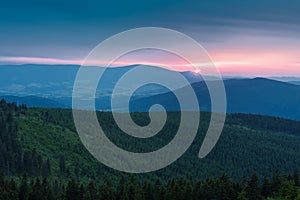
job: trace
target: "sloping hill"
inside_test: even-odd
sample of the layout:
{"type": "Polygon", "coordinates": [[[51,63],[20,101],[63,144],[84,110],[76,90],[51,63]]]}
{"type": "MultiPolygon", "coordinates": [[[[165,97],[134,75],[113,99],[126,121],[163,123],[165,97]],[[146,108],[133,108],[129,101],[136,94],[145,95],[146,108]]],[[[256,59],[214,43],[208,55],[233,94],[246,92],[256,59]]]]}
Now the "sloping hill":
{"type": "MultiPolygon", "coordinates": [[[[225,80],[224,82],[227,98],[227,111],[230,113],[249,113],[283,117],[293,119],[300,119],[300,86],[296,85],[263,78],[256,78],[252,79],[235,79],[225,80]]],[[[175,99],[174,95],[171,92],[162,94],[136,100],[132,105],[132,110],[139,111],[146,111],[153,102],[167,105],[170,110],[179,110],[178,102],[175,99]]],[[[200,109],[206,111],[210,111],[210,97],[206,86],[204,82],[193,83],[192,86],[199,100],[200,109]]],[[[180,91],[184,93],[185,88],[181,88],[180,91]]]]}
{"type": "MultiPolygon", "coordinates": [[[[300,122],[270,117],[239,114],[228,115],[226,124],[220,139],[213,151],[204,160],[197,157],[209,120],[210,113],[202,113],[200,127],[198,134],[193,144],[185,154],[173,164],[163,169],[156,172],[140,175],[136,175],[142,179],[153,180],[158,178],[163,179],[166,177],[192,176],[196,178],[203,178],[221,175],[226,172],[231,177],[239,179],[244,175],[249,175],[254,172],[262,176],[271,175],[277,168],[281,171],[291,172],[300,165],[300,122]],[[294,127],[287,130],[286,126],[294,127]]],[[[61,176],[59,168],[59,159],[63,155],[68,173],[63,176],[79,176],[85,179],[89,177],[98,178],[109,174],[116,177],[125,174],[110,169],[99,162],[90,155],[81,143],[73,125],[71,110],[65,109],[30,109],[26,111],[26,115],[21,115],[19,123],[19,133],[21,140],[21,145],[24,150],[30,150],[34,149],[45,158],[49,158],[51,162],[52,172],[52,176],[61,176]]],[[[146,140],[129,137],[121,132],[114,123],[110,113],[98,113],[99,120],[108,137],[119,146],[125,149],[136,152],[144,152],[159,148],[169,142],[176,132],[180,116],[177,112],[170,112],[168,116],[167,124],[160,134],[150,139],[146,140]]],[[[134,113],[133,116],[138,123],[145,123],[149,120],[146,113],[134,113]]]]}

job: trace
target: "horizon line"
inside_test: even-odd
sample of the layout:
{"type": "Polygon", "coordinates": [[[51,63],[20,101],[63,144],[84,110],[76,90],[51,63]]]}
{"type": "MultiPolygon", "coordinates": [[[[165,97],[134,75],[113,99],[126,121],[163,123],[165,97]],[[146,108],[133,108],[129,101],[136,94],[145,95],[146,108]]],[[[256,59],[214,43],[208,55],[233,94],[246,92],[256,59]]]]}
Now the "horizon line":
{"type": "MultiPolygon", "coordinates": [[[[125,62],[115,61],[108,67],[116,68],[136,65],[140,65],[158,67],[174,71],[199,73],[199,70],[192,69],[194,65],[200,68],[204,66],[214,65],[218,70],[221,76],[242,77],[289,77],[291,78],[296,77],[300,77],[300,74],[295,76],[295,72],[286,70],[286,68],[266,67],[262,65],[261,70],[257,69],[257,64],[249,62],[241,61],[213,61],[209,63],[184,64],[180,63],[163,62],[157,63],[158,62],[128,61],[125,62]],[[244,66],[249,66],[247,68],[244,66]]],[[[84,60],[76,59],[62,59],[56,58],[34,57],[26,57],[0,56],[0,66],[9,65],[13,66],[32,65],[47,65],[52,66],[56,65],[67,66],[83,66],[84,60]]],[[[92,61],[90,66],[99,67],[104,67],[108,64],[104,64],[98,61],[92,61]]],[[[300,66],[300,63],[294,63],[293,66],[300,66]]]]}

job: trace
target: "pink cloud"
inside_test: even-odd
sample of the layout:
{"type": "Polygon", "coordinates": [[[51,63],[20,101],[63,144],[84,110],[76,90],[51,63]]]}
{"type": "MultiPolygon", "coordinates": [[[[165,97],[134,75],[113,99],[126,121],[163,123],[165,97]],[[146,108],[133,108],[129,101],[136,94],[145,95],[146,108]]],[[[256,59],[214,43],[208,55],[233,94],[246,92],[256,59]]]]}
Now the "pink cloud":
{"type": "MultiPolygon", "coordinates": [[[[215,65],[222,75],[258,76],[300,76],[300,59],[296,50],[287,51],[256,49],[257,50],[251,49],[252,50],[236,51],[238,50],[216,51],[212,52],[210,55],[215,65]]],[[[155,54],[143,53],[134,53],[132,54],[125,55],[114,61],[111,66],[122,66],[136,64],[141,64],[157,66],[180,71],[196,71],[193,67],[183,59],[175,55],[171,55],[170,53],[155,54]]],[[[28,57],[10,57],[0,56],[0,63],[5,64],[72,64],[81,65],[84,60],[78,59],[64,59],[50,58],[28,57]]],[[[108,63],[104,63],[98,60],[91,60],[88,64],[98,66],[104,66],[108,63]]],[[[209,67],[212,63],[193,63],[200,67],[209,67]]]]}
{"type": "Polygon", "coordinates": [[[7,64],[76,64],[80,65],[82,61],[83,60],[69,60],[52,58],[48,58],[32,57],[14,57],[0,56],[0,63],[7,64]]]}

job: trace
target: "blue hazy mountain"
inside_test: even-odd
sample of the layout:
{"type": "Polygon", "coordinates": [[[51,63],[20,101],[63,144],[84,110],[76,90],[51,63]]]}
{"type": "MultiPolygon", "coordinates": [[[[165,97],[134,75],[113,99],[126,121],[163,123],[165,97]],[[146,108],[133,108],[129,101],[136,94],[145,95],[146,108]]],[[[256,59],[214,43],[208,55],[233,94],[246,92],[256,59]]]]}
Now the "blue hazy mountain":
{"type": "MultiPolygon", "coordinates": [[[[26,104],[30,107],[57,107],[70,108],[72,100],[72,91],[75,78],[80,66],[76,65],[22,65],[18,66],[14,65],[5,65],[0,67],[0,98],[5,98],[9,101],[13,101],[26,104]]],[[[294,79],[292,80],[280,77],[284,82],[262,78],[247,79],[245,78],[229,78],[224,80],[224,82],[227,94],[228,112],[233,113],[252,113],[284,117],[294,119],[300,119],[300,85],[287,83],[290,81],[298,81],[294,79]]],[[[151,105],[158,103],[162,104],[169,110],[179,110],[179,105],[173,93],[163,87],[156,85],[148,85],[137,90],[132,98],[130,105],[131,111],[147,111],[151,105]]],[[[101,110],[110,110],[110,95],[116,83],[124,74],[138,65],[112,68],[108,69],[106,74],[101,80],[99,84],[101,87],[97,90],[96,97],[96,109],[101,110]]],[[[191,84],[199,100],[199,106],[201,110],[210,111],[210,97],[205,84],[200,76],[192,72],[181,72],[191,84]]],[[[179,90],[184,93],[185,89],[183,85],[179,90]]],[[[126,84],[123,89],[126,96],[126,84]]],[[[144,67],[156,68],[152,66],[141,66],[144,67]]],[[[172,76],[169,76],[170,81],[172,76]]]]}
{"type": "MultiPolygon", "coordinates": [[[[77,65],[26,65],[0,65],[0,96],[8,98],[8,101],[14,100],[20,103],[25,103],[31,107],[47,107],[53,105],[49,107],[55,107],[55,105],[62,107],[71,107],[73,87],[77,72],[81,67],[77,65]],[[28,99],[32,99],[32,101],[28,101],[28,99]],[[35,100],[31,98],[36,97],[35,100]]],[[[110,95],[112,92],[117,81],[127,72],[136,67],[148,68],[167,71],[171,74],[168,78],[172,81],[172,74],[178,73],[177,72],[152,66],[138,65],[131,65],[129,66],[124,66],[120,67],[108,68],[101,79],[96,94],[96,107],[100,110],[109,110],[110,106],[110,95]]],[[[134,95],[142,97],[168,92],[164,88],[153,85],[140,90],[134,95]]],[[[181,72],[190,82],[198,82],[202,80],[201,76],[198,75],[191,72],[181,72]]],[[[123,85],[122,93],[126,94],[128,85],[123,85]]],[[[132,84],[129,81],[128,84],[132,84]]]]}
{"type": "Polygon", "coordinates": [[[3,98],[8,102],[14,102],[20,105],[21,104],[26,104],[27,107],[37,107],[56,108],[67,108],[68,106],[51,99],[42,97],[34,96],[27,96],[19,97],[21,96],[3,95],[5,96],[0,96],[0,99],[4,99],[3,98]]]}
{"type": "MultiPolygon", "coordinates": [[[[227,98],[227,112],[232,113],[247,113],[258,114],[282,117],[300,120],[300,86],[288,83],[262,78],[255,78],[253,79],[235,79],[225,80],[224,82],[227,98]]],[[[179,105],[172,92],[167,92],[167,93],[156,95],[150,97],[138,99],[130,105],[133,111],[146,111],[154,103],[158,103],[164,105],[166,105],[169,110],[179,110],[179,105]]],[[[199,82],[197,83],[193,83],[192,86],[198,98],[200,109],[206,111],[210,111],[211,105],[210,97],[205,82],[199,82]]],[[[180,92],[184,93],[187,88],[180,88],[180,92]]]]}
{"type": "Polygon", "coordinates": [[[287,83],[295,84],[296,85],[300,85],[300,81],[290,81],[287,83]]]}
{"type": "Polygon", "coordinates": [[[298,77],[286,76],[288,77],[277,77],[279,76],[275,77],[274,76],[269,78],[269,79],[275,80],[285,82],[286,82],[297,85],[300,85],[300,78],[298,77]]]}
{"type": "MultiPolygon", "coordinates": [[[[76,65],[0,65],[0,94],[3,95],[26,96],[31,95],[55,98],[64,97],[62,98],[71,97],[74,82],[80,66],[76,65]]],[[[103,85],[103,90],[98,92],[102,94],[106,95],[106,92],[111,92],[118,79],[130,70],[138,66],[148,68],[157,68],[159,67],[140,65],[132,65],[128,66],[109,68],[106,70],[101,82],[103,85]]],[[[198,82],[202,80],[201,76],[190,72],[181,72],[190,82],[198,82]]],[[[171,73],[178,73],[173,71],[167,70],[171,73]]]]}
{"type": "Polygon", "coordinates": [[[72,90],[74,79],[79,68],[79,66],[73,65],[13,65],[2,65],[0,68],[0,94],[3,95],[26,96],[31,95],[44,97],[51,96],[51,97],[56,96],[56,97],[63,96],[70,96],[72,90]]]}

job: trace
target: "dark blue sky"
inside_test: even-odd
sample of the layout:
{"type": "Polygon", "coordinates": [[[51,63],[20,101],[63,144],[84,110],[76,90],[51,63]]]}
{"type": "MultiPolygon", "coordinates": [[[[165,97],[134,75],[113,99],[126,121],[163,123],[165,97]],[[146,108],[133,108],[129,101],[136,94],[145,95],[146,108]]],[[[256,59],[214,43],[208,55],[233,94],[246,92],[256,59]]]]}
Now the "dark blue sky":
{"type": "MultiPolygon", "coordinates": [[[[156,26],[170,28],[184,32],[198,41],[220,62],[226,62],[226,59],[221,60],[223,53],[234,52],[250,52],[278,48],[290,56],[299,52],[300,18],[300,1],[292,0],[198,0],[179,1],[161,0],[144,1],[140,0],[122,1],[77,1],[73,0],[61,1],[57,0],[39,1],[28,0],[24,1],[1,1],[0,12],[0,57],[23,57],[50,58],[70,60],[75,59],[83,59],[99,42],[112,35],[131,28],[150,26],[156,26]]],[[[299,60],[288,59],[298,65],[299,60]]]]}

